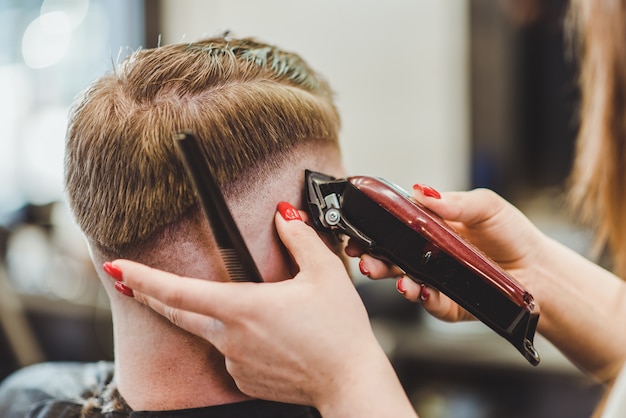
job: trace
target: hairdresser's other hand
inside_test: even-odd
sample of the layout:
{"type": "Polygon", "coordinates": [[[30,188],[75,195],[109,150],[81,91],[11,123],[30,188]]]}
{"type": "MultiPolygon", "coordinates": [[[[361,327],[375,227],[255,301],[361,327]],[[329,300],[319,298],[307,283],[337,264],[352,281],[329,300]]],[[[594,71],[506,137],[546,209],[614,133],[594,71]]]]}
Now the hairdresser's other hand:
{"type": "MultiPolygon", "coordinates": [[[[414,198],[440,216],[458,232],[506,270],[532,293],[533,286],[532,279],[538,275],[532,273],[544,245],[545,237],[520,211],[494,192],[486,189],[477,189],[466,192],[455,192],[439,193],[428,186],[416,185],[414,189],[414,198]]],[[[446,296],[429,287],[423,287],[406,277],[399,277],[397,284],[398,289],[408,300],[421,301],[425,309],[438,318],[448,321],[466,320],[473,317],[446,296]]],[[[355,244],[351,242],[346,249],[349,256],[361,256],[360,269],[372,279],[396,277],[402,274],[399,270],[366,254],[355,244]]]]}
{"type": "Polygon", "coordinates": [[[274,283],[248,283],[214,282],[181,277],[126,260],[118,260],[113,263],[122,270],[124,283],[134,290],[135,298],[163,315],[175,324],[211,342],[226,356],[227,369],[243,392],[254,397],[316,406],[324,417],[415,417],[415,412],[407,399],[394,371],[372,332],[366,311],[339,258],[329,250],[313,229],[301,221],[300,214],[290,205],[281,204],[275,221],[278,233],[301,270],[293,279],[274,283]]]}

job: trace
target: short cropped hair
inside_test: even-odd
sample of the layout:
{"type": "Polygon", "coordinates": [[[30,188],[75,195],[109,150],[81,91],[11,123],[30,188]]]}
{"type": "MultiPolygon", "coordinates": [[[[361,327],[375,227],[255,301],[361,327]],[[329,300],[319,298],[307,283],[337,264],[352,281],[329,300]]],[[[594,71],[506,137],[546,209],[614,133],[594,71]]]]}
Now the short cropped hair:
{"type": "Polygon", "coordinates": [[[252,39],[234,39],[224,36],[188,43],[171,45],[137,51],[123,61],[110,73],[99,79],[84,92],[71,110],[66,143],[65,166],[65,188],[71,211],[90,243],[106,254],[122,255],[125,251],[144,242],[165,226],[182,218],[198,205],[173,140],[174,133],[189,129],[198,135],[207,158],[223,187],[231,184],[250,170],[275,166],[287,152],[303,144],[325,143],[338,146],[339,118],[328,83],[297,55],[252,39]]]}

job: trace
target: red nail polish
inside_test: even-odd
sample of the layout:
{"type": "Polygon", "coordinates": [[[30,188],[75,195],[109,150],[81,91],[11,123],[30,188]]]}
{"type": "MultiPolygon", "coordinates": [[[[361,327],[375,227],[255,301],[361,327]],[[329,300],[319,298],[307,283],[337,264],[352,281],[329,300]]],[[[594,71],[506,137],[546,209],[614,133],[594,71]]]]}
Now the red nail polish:
{"type": "Polygon", "coordinates": [[[396,287],[398,292],[402,294],[404,294],[406,293],[406,289],[404,288],[402,283],[403,279],[403,277],[399,277],[396,282],[396,287]]]}
{"type": "Polygon", "coordinates": [[[429,300],[430,296],[430,293],[424,284],[421,285],[420,297],[422,301],[425,301],[429,300]]]}
{"type": "Polygon", "coordinates": [[[105,262],[103,265],[103,270],[114,279],[117,281],[119,281],[123,280],[123,275],[121,269],[114,265],[110,262],[105,262]]]}
{"type": "Polygon", "coordinates": [[[441,197],[440,193],[436,190],[429,186],[424,185],[420,184],[416,184],[412,186],[414,190],[419,190],[423,195],[427,197],[431,197],[436,199],[440,199],[441,197]]]}
{"type": "Polygon", "coordinates": [[[278,211],[284,219],[288,221],[299,220],[301,221],[302,219],[299,213],[292,205],[287,202],[280,202],[277,206],[278,211]]]}
{"type": "Polygon", "coordinates": [[[359,264],[359,269],[362,274],[369,277],[370,273],[370,271],[365,268],[364,265],[364,259],[360,259],[359,264]]]}
{"type": "Polygon", "coordinates": [[[115,289],[120,293],[121,293],[126,296],[133,297],[134,297],[134,293],[133,290],[120,281],[116,281],[115,284],[115,289]]]}

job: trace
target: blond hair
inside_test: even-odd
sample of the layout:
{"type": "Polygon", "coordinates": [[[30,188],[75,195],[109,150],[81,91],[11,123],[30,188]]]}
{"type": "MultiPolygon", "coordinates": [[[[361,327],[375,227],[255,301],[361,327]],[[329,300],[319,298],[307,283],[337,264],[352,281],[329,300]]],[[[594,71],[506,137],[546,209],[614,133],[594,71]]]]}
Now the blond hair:
{"type": "Polygon", "coordinates": [[[570,179],[570,195],[573,206],[580,213],[582,220],[593,226],[596,231],[596,249],[608,246],[613,257],[614,269],[619,276],[626,277],[626,42],[626,2],[619,0],[574,0],[570,10],[570,16],[576,29],[576,35],[581,56],[580,83],[582,94],[580,127],[573,170],[570,179]]]}
{"type": "Polygon", "coordinates": [[[65,171],[66,191],[72,213],[88,240],[100,250],[118,256],[146,241],[162,228],[196,210],[198,206],[172,138],[177,131],[192,130],[201,139],[205,156],[222,185],[230,184],[254,168],[256,174],[263,165],[271,166],[297,145],[318,142],[338,144],[339,119],[328,84],[297,55],[251,39],[233,39],[218,37],[191,43],[178,44],[137,51],[87,89],[72,110],[66,144],[65,171]]]}
{"type": "MultiPolygon", "coordinates": [[[[570,7],[569,18],[581,59],[580,82],[582,97],[580,112],[580,126],[573,169],[569,181],[569,197],[573,208],[579,211],[580,218],[593,227],[596,233],[596,253],[607,246],[612,257],[613,269],[622,278],[626,277],[626,78],[626,24],[626,0],[573,0],[570,7]]],[[[606,383],[608,389],[594,412],[593,417],[601,416],[614,381],[606,383]]]]}

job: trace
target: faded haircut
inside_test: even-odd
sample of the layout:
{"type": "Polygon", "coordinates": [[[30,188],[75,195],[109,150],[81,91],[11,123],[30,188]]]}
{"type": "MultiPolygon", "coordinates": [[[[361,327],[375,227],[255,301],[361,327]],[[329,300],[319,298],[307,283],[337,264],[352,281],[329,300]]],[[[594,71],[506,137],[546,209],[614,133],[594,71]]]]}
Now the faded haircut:
{"type": "Polygon", "coordinates": [[[222,186],[227,187],[253,169],[256,176],[266,174],[299,145],[320,143],[338,146],[339,118],[328,83],[297,55],[254,40],[217,37],[190,43],[176,44],[137,51],[120,63],[113,71],[94,82],[79,98],[71,111],[66,143],[65,166],[65,185],[70,208],[78,224],[91,244],[105,254],[122,256],[140,246],[169,224],[198,212],[198,204],[173,140],[174,133],[190,129],[198,136],[207,159],[222,186]]]}

